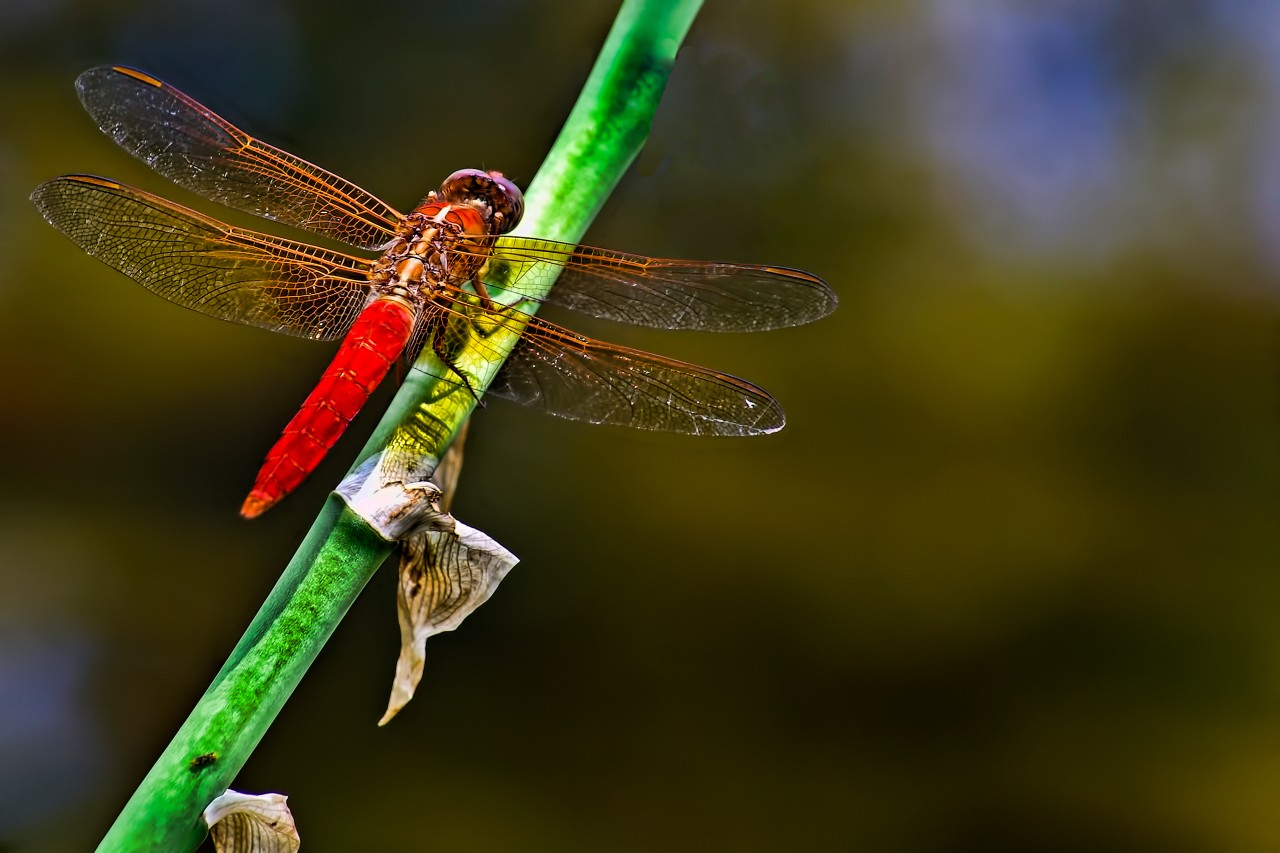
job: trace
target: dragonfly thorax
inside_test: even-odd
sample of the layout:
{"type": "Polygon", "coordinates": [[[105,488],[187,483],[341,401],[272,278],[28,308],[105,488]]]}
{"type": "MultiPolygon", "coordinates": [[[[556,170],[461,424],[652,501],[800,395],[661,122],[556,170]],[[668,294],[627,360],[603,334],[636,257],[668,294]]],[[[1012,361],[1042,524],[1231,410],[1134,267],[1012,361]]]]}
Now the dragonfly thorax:
{"type": "Polygon", "coordinates": [[[374,264],[370,277],[378,292],[396,294],[418,302],[427,299],[445,285],[459,285],[470,279],[483,264],[492,243],[486,212],[474,207],[456,205],[437,200],[425,202],[403,219],[397,238],[385,247],[383,254],[374,264]]]}
{"type": "Polygon", "coordinates": [[[451,175],[399,224],[396,238],[385,247],[382,257],[375,263],[371,276],[377,291],[405,296],[412,299],[427,299],[445,285],[458,286],[472,279],[485,263],[497,237],[515,226],[523,213],[523,199],[518,187],[498,173],[466,168],[451,175]]]}

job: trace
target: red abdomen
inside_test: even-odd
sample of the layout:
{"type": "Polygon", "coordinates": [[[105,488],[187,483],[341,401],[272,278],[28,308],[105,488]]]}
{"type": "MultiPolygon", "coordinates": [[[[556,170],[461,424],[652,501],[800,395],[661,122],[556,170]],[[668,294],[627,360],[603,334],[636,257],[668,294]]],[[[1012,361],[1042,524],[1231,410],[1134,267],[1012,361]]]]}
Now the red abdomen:
{"type": "Polygon", "coordinates": [[[403,302],[392,299],[379,299],[367,307],[355,321],[334,358],[317,385],[269,452],[250,493],[242,506],[241,515],[249,519],[258,516],[292,491],[311,473],[342,434],[405,348],[413,326],[413,313],[403,302]]]}

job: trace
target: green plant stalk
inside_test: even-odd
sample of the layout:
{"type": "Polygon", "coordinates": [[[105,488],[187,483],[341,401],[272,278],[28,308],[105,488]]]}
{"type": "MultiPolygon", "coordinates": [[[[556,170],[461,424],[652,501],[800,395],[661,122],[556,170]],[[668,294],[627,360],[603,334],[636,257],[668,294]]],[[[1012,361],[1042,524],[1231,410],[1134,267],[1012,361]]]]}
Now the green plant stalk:
{"type": "MultiPolygon", "coordinates": [[[[195,850],[207,833],[201,814],[207,804],[226,790],[360,591],[393,548],[332,494],[235,650],[98,846],[100,851],[195,850]]],[[[679,47],[702,0],[625,0],[575,107],[526,194],[526,214],[518,233],[574,242],[580,238],[644,142],[679,47]]],[[[437,459],[473,410],[475,399],[420,371],[412,371],[355,464],[384,448],[406,422],[429,420],[437,459]]],[[[465,353],[467,367],[486,388],[500,364],[465,353]]],[[[518,338],[513,334],[499,344],[507,354],[518,338]]],[[[440,365],[426,364],[428,371],[441,374],[440,365]]]]}

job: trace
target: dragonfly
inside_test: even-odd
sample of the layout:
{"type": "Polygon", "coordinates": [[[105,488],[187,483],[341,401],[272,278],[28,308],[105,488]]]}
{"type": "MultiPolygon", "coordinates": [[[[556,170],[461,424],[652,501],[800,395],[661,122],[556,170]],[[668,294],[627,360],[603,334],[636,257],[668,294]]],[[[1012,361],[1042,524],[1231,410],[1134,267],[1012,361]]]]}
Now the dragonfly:
{"type": "Polygon", "coordinates": [[[266,457],[240,514],[257,517],[297,488],[320,463],[398,360],[409,366],[428,345],[446,368],[441,379],[462,383],[479,401],[482,392],[579,421],[681,433],[742,436],[776,432],[786,421],[777,400],[752,383],[706,368],[586,337],[533,315],[543,302],[607,320],[668,330],[757,331],[808,323],[833,311],[838,300],[829,285],[814,274],[782,267],[656,258],[511,234],[521,217],[524,202],[518,187],[499,172],[467,168],[454,173],[408,213],[402,213],[367,191],[311,163],[255,138],[172,86],[134,68],[111,66],[87,70],[75,81],[82,104],[98,126],[120,146],[181,187],[220,204],[319,235],[365,252],[359,255],[236,227],[148,192],[92,175],[65,175],[40,184],[31,197],[46,220],[94,257],[176,304],[213,317],[318,341],[343,341],[329,366],[266,457]],[[461,346],[500,361],[493,343],[495,329],[519,334],[518,342],[487,390],[457,365],[461,346]]]}

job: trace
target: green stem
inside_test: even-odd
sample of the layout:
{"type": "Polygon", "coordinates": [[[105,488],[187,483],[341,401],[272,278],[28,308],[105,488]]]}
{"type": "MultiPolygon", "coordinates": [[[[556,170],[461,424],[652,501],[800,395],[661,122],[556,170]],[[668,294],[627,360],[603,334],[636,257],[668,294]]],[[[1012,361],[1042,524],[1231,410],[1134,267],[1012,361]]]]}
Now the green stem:
{"type": "MultiPolygon", "coordinates": [[[[360,591],[393,548],[332,494],[280,579],[218,675],[122,811],[99,847],[99,851],[194,850],[207,834],[201,815],[205,806],[228,787],[360,591]]],[[[518,233],[572,242],[578,241],[644,142],[678,49],[702,0],[625,0],[576,106],[526,194],[526,214],[518,233]]],[[[383,449],[407,419],[431,417],[438,458],[471,412],[475,400],[442,390],[423,371],[412,371],[356,462],[383,449]]],[[[480,364],[484,387],[500,365],[480,364]]]]}

